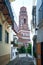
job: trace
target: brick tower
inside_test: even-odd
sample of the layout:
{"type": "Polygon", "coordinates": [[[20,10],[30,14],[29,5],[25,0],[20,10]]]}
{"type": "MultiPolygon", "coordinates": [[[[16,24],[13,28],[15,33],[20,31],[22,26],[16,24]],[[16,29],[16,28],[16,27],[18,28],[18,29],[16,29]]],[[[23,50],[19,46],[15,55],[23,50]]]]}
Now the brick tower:
{"type": "Polygon", "coordinates": [[[24,6],[20,8],[19,21],[19,30],[18,35],[19,33],[18,37],[19,35],[19,39],[18,42],[19,40],[19,45],[25,45],[26,46],[29,42],[30,44],[30,31],[28,27],[28,18],[27,14],[26,7],[25,8],[24,6]]]}

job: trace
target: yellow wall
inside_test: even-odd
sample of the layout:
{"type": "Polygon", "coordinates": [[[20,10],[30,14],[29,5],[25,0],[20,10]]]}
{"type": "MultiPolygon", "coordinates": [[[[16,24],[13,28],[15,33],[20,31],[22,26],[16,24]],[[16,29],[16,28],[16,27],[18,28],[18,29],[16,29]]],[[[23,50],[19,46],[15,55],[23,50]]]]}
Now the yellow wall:
{"type": "MultiPolygon", "coordinates": [[[[10,32],[10,28],[9,30],[8,26],[9,25],[6,20],[3,24],[3,22],[5,19],[2,13],[0,11],[0,23],[2,26],[2,41],[0,41],[0,56],[8,54],[10,54],[11,47],[10,40],[9,38],[9,43],[5,43],[5,29],[9,34],[10,32]]],[[[10,37],[10,36],[9,35],[9,37],[10,37]]]]}

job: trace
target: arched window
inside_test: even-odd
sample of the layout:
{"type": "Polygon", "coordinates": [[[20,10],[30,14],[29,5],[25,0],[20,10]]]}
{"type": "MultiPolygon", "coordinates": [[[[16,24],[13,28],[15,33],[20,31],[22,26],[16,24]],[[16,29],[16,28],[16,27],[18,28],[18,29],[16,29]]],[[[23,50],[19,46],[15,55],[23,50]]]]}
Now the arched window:
{"type": "Polygon", "coordinates": [[[24,19],[24,25],[26,23],[26,19],[24,19]]]}

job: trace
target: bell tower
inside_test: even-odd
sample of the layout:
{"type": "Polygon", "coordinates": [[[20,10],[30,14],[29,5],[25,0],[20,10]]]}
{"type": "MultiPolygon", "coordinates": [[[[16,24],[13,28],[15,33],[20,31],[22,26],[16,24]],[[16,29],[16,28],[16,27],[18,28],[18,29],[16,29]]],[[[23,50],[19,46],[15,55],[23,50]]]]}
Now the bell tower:
{"type": "MultiPolygon", "coordinates": [[[[28,17],[26,9],[27,8],[23,6],[23,7],[20,8],[19,21],[19,29],[18,33],[19,39],[18,40],[21,44],[22,46],[22,44],[26,46],[29,42],[30,44],[30,31],[28,25],[28,17]]],[[[19,43],[19,45],[20,45],[20,44],[19,43]]]]}
{"type": "Polygon", "coordinates": [[[19,30],[27,30],[28,28],[28,19],[27,12],[25,7],[21,7],[20,10],[19,21],[19,30]]]}

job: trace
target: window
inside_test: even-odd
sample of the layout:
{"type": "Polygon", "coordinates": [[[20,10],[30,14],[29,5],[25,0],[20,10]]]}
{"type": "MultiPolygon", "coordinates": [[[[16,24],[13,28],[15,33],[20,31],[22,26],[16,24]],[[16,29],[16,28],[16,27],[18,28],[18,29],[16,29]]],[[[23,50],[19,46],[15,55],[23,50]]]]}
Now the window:
{"type": "Polygon", "coordinates": [[[24,19],[24,25],[26,23],[26,19],[24,19]]]}
{"type": "Polygon", "coordinates": [[[5,32],[5,42],[8,43],[9,43],[9,34],[6,30],[5,32]]]}
{"type": "Polygon", "coordinates": [[[0,41],[2,41],[2,25],[0,25],[0,41]]]}

